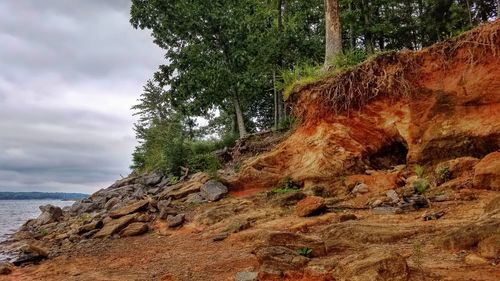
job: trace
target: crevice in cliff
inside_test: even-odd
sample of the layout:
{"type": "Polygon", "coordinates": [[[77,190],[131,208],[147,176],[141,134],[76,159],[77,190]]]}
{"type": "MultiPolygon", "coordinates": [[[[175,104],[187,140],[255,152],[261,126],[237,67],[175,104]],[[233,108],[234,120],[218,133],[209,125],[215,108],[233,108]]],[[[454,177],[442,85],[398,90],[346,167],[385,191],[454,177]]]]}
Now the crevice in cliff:
{"type": "Polygon", "coordinates": [[[368,156],[368,161],[372,169],[378,170],[382,170],[389,169],[395,166],[399,165],[406,164],[407,157],[408,151],[408,146],[404,140],[397,140],[391,143],[390,143],[383,147],[379,150],[372,154],[368,156]]]}

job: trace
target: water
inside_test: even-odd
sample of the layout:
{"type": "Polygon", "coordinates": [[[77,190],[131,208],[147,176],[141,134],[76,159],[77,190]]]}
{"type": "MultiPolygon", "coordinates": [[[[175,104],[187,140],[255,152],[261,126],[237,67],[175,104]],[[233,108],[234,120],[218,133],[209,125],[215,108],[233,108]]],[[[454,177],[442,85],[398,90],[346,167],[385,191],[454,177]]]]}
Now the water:
{"type": "MultiPolygon", "coordinates": [[[[29,219],[37,218],[41,212],[38,206],[50,204],[61,207],[73,205],[74,201],[48,200],[0,200],[0,242],[4,241],[13,233],[25,222],[29,219]]],[[[1,254],[1,248],[0,250],[0,260],[7,258],[1,254]]]]}

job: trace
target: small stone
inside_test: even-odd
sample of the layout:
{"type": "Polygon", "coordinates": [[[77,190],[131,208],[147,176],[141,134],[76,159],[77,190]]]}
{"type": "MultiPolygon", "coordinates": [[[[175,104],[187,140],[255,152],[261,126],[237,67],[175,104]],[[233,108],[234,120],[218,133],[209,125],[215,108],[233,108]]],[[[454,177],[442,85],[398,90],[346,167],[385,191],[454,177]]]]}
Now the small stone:
{"type": "Polygon", "coordinates": [[[322,211],[325,207],[325,202],[324,198],[315,196],[310,196],[298,202],[296,206],[295,213],[300,217],[304,217],[314,215],[322,211]]]}
{"type": "Polygon", "coordinates": [[[395,190],[390,190],[386,192],[386,196],[390,199],[391,199],[392,203],[396,204],[400,202],[400,200],[399,196],[395,190]]]}
{"type": "Polygon", "coordinates": [[[14,266],[10,263],[0,263],[0,275],[6,275],[10,274],[14,270],[14,266]]]}
{"type": "Polygon", "coordinates": [[[238,272],[235,277],[235,281],[257,281],[258,279],[258,272],[252,272],[245,271],[241,272],[238,272]]]}
{"type": "Polygon", "coordinates": [[[449,201],[450,199],[448,195],[444,194],[440,195],[437,195],[431,198],[430,197],[430,201],[435,202],[442,202],[449,201]]]}
{"type": "Polygon", "coordinates": [[[359,194],[363,194],[369,192],[369,189],[367,185],[363,183],[359,183],[352,189],[351,193],[356,194],[361,193],[359,194]]]}
{"type": "Polygon", "coordinates": [[[229,235],[229,233],[225,232],[217,234],[216,235],[212,237],[212,239],[214,242],[219,241],[225,240],[229,235]]]}
{"type": "Polygon", "coordinates": [[[488,264],[488,261],[485,259],[475,254],[470,254],[465,257],[465,263],[469,265],[483,265],[488,264]]]}
{"type": "Polygon", "coordinates": [[[445,213],[444,211],[437,211],[435,212],[427,213],[423,215],[423,220],[426,221],[432,220],[436,220],[442,217],[445,213]]]}
{"type": "Polygon", "coordinates": [[[400,214],[404,211],[400,208],[396,207],[375,207],[377,208],[373,208],[372,211],[375,214],[381,215],[394,214],[400,214]]]}
{"type": "Polygon", "coordinates": [[[182,225],[184,221],[184,214],[179,214],[175,216],[169,215],[167,218],[167,223],[169,227],[176,227],[182,225]]]}
{"type": "Polygon", "coordinates": [[[200,190],[201,196],[202,196],[209,201],[218,201],[228,193],[228,190],[226,186],[219,182],[217,181],[211,180],[203,184],[203,185],[200,190]]]}
{"type": "Polygon", "coordinates": [[[369,205],[373,208],[381,206],[383,203],[383,201],[379,199],[376,200],[369,205]]]}
{"type": "Polygon", "coordinates": [[[194,204],[198,204],[206,202],[205,198],[200,194],[202,193],[191,193],[193,194],[189,194],[186,198],[186,201],[184,202],[194,204]]]}
{"type": "Polygon", "coordinates": [[[343,222],[351,220],[357,220],[357,216],[353,214],[342,214],[339,218],[339,222],[343,222]]]}

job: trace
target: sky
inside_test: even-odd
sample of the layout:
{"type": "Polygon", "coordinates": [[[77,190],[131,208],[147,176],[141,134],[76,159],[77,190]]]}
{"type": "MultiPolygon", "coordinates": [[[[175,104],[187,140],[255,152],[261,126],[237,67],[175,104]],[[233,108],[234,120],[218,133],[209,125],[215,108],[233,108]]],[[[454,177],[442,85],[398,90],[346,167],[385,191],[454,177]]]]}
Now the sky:
{"type": "Polygon", "coordinates": [[[136,102],[146,81],[151,77],[163,60],[162,51],[154,45],[148,31],[133,29],[129,22],[130,0],[0,0],[0,191],[26,191],[79,192],[90,193],[105,187],[130,172],[131,154],[136,143],[133,130],[134,118],[130,109],[136,102]]]}

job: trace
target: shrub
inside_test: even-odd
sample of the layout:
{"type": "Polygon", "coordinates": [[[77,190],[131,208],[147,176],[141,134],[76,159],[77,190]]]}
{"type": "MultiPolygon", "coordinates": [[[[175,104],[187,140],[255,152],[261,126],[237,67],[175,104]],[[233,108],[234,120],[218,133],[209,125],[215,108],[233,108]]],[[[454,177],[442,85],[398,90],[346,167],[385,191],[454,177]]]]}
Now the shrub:
{"type": "Polygon", "coordinates": [[[355,66],[361,63],[367,59],[367,55],[365,51],[358,49],[353,49],[355,50],[350,50],[344,51],[344,53],[336,56],[333,60],[333,66],[334,66],[336,70],[341,70],[355,66]]]}
{"type": "Polygon", "coordinates": [[[194,172],[198,172],[202,171],[206,172],[213,177],[215,177],[217,173],[217,171],[221,166],[221,165],[217,157],[217,156],[210,152],[208,153],[193,155],[191,156],[188,161],[188,165],[190,169],[190,171],[194,172]]]}
{"type": "Polygon", "coordinates": [[[297,251],[298,254],[305,257],[309,257],[312,253],[313,250],[307,247],[301,247],[303,248],[299,248],[297,251]]]}
{"type": "Polygon", "coordinates": [[[420,194],[424,194],[428,189],[430,185],[429,184],[428,180],[424,178],[420,178],[422,179],[417,179],[413,184],[414,189],[416,192],[420,194]]]}
{"type": "Polygon", "coordinates": [[[414,166],[414,168],[415,172],[418,177],[422,177],[425,171],[425,168],[422,166],[417,164],[417,165],[414,166]]]}
{"type": "Polygon", "coordinates": [[[445,167],[438,167],[435,172],[437,177],[440,182],[444,182],[449,181],[452,177],[451,173],[448,167],[444,166],[445,167]]]}

